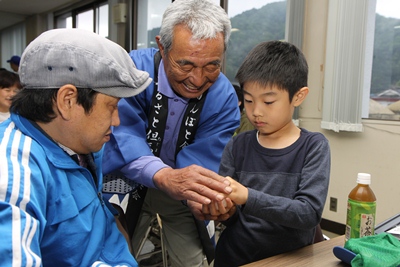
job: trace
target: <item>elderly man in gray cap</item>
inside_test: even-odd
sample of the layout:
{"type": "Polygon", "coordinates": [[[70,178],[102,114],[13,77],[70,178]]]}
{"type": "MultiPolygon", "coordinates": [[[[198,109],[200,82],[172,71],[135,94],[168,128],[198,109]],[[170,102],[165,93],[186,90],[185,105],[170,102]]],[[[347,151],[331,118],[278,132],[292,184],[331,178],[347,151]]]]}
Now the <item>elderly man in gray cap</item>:
{"type": "Polygon", "coordinates": [[[11,119],[0,125],[0,231],[1,235],[0,256],[3,266],[138,266],[124,237],[118,229],[115,218],[115,211],[102,196],[102,171],[101,164],[104,144],[110,139],[111,128],[120,124],[117,105],[120,98],[133,96],[144,90],[151,81],[147,72],[137,70],[126,51],[115,43],[90,32],[76,29],[58,29],[48,31],[39,36],[25,49],[20,62],[20,77],[23,88],[14,99],[11,108],[11,119]]]}

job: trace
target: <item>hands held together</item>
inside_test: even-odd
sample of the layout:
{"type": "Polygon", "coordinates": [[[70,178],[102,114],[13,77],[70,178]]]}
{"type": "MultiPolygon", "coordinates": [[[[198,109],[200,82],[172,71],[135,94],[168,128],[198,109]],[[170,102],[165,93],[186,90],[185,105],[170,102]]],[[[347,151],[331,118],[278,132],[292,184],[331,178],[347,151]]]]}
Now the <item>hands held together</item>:
{"type": "Polygon", "coordinates": [[[230,194],[225,195],[225,198],[221,201],[217,201],[213,200],[210,204],[202,205],[202,214],[206,219],[211,220],[217,220],[222,221],[226,220],[233,215],[236,211],[236,205],[242,205],[247,202],[248,194],[248,189],[244,186],[235,180],[230,177],[226,177],[224,178],[230,182],[230,186],[232,190],[230,194]]]}
{"type": "Polygon", "coordinates": [[[185,168],[179,169],[166,168],[162,169],[153,177],[154,182],[158,189],[162,190],[169,194],[172,198],[179,200],[187,200],[188,206],[197,219],[204,220],[226,220],[236,212],[236,205],[242,205],[246,203],[248,195],[248,189],[230,177],[223,177],[212,171],[196,165],[192,165],[185,168]]]}

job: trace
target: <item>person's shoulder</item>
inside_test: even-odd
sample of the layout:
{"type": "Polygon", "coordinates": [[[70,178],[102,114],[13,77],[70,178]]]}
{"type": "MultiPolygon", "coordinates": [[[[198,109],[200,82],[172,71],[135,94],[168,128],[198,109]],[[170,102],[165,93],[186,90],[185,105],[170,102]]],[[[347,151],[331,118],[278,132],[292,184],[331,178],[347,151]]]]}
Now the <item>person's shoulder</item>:
{"type": "Polygon", "coordinates": [[[224,74],[221,73],[217,80],[214,82],[208,90],[207,95],[206,102],[212,110],[218,110],[227,109],[232,110],[237,108],[238,113],[237,114],[239,120],[240,118],[238,103],[238,99],[235,91],[231,83],[224,74]]]}
{"type": "Polygon", "coordinates": [[[253,148],[257,141],[256,138],[257,140],[256,134],[257,136],[257,130],[250,130],[252,131],[243,132],[236,135],[232,137],[230,141],[228,142],[227,147],[228,150],[231,150],[233,155],[238,156],[243,155],[244,151],[256,151],[253,148]]]}
{"type": "Polygon", "coordinates": [[[301,143],[305,144],[309,149],[319,147],[317,148],[322,149],[328,151],[329,149],[329,141],[322,133],[309,131],[305,129],[301,128],[301,143]]]}
{"type": "Polygon", "coordinates": [[[318,140],[322,140],[327,141],[327,138],[320,132],[313,132],[303,128],[299,128],[301,129],[301,135],[302,135],[308,139],[318,140]]]}
{"type": "Polygon", "coordinates": [[[245,143],[249,142],[252,138],[256,138],[257,130],[250,130],[248,131],[242,132],[237,134],[234,136],[233,136],[232,140],[234,144],[237,143],[245,143]]]}
{"type": "Polygon", "coordinates": [[[7,118],[2,121],[1,117],[1,113],[0,115],[0,141],[2,141],[2,139],[6,133],[6,130],[9,126],[10,121],[7,121],[8,118],[7,118]]]}
{"type": "MultiPolygon", "coordinates": [[[[212,85],[209,89],[209,93],[217,95],[226,94],[235,94],[236,96],[236,93],[232,84],[226,76],[221,72],[217,79],[212,85]]],[[[219,96],[218,99],[221,99],[219,96]]]]}
{"type": "Polygon", "coordinates": [[[137,54],[140,55],[147,55],[152,56],[159,51],[157,50],[159,49],[153,48],[143,48],[145,49],[140,49],[132,50],[128,53],[130,54],[135,55],[137,54]]]}
{"type": "Polygon", "coordinates": [[[150,61],[153,62],[154,60],[154,54],[158,52],[158,49],[152,48],[147,48],[143,49],[133,50],[129,52],[130,57],[131,57],[137,66],[136,67],[140,66],[143,63],[141,62],[145,62],[145,63],[150,61]]]}
{"type": "Polygon", "coordinates": [[[28,134],[26,132],[30,125],[23,125],[20,120],[15,120],[15,115],[14,118],[12,117],[0,123],[0,141],[4,142],[4,146],[13,147],[13,149],[17,149],[18,151],[26,156],[31,155],[34,150],[35,156],[39,158],[47,154],[45,152],[42,148],[41,150],[35,138],[28,134]],[[7,142],[4,141],[7,140],[7,142]]]}

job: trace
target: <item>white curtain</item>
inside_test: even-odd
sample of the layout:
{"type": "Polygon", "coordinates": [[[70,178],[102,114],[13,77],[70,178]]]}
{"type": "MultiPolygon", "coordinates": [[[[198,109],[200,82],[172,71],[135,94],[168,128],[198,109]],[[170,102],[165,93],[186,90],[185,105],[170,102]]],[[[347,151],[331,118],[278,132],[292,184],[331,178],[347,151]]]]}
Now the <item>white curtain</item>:
{"type": "Polygon", "coordinates": [[[337,0],[333,1],[329,1],[329,6],[325,68],[324,87],[323,110],[321,126],[324,129],[332,130],[336,132],[342,131],[361,132],[363,129],[362,122],[363,102],[368,101],[369,95],[372,60],[374,25],[374,19],[376,4],[376,0],[337,0]]]}
{"type": "Polygon", "coordinates": [[[7,61],[14,55],[21,56],[23,51],[24,51],[26,42],[25,25],[23,22],[14,26],[8,28],[0,32],[1,48],[1,67],[7,69],[11,71],[10,65],[7,61]]]}

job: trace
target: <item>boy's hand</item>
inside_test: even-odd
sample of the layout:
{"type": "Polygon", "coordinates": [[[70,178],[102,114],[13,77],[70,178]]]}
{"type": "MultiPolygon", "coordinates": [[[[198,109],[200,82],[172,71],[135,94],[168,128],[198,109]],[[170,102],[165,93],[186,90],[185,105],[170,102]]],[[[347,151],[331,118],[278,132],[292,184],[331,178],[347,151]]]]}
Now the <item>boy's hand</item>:
{"type": "Polygon", "coordinates": [[[232,201],[230,198],[225,198],[224,200],[220,201],[212,201],[212,203],[208,205],[203,205],[202,208],[202,213],[205,214],[210,214],[212,218],[216,218],[213,220],[216,220],[223,221],[228,219],[236,210],[236,205],[232,201]]]}
{"type": "Polygon", "coordinates": [[[202,213],[205,214],[210,214],[212,218],[217,218],[213,220],[222,221],[224,221],[230,218],[236,211],[236,205],[230,198],[226,198],[225,200],[218,202],[213,201],[211,204],[207,205],[203,205],[202,209],[202,213]]]}
{"type": "Polygon", "coordinates": [[[221,201],[217,201],[213,200],[210,204],[201,204],[197,202],[188,200],[187,203],[192,212],[197,219],[202,220],[215,220],[222,221],[226,220],[236,212],[236,205],[242,205],[246,203],[248,198],[248,189],[244,186],[235,180],[230,177],[225,177],[230,183],[230,187],[232,188],[232,192],[228,195],[221,201]]]}
{"type": "Polygon", "coordinates": [[[230,183],[230,187],[232,188],[232,192],[229,194],[229,198],[235,203],[238,205],[243,205],[247,202],[248,196],[248,188],[244,186],[235,180],[230,177],[226,177],[226,179],[228,179],[230,183]]]}
{"type": "Polygon", "coordinates": [[[196,202],[188,200],[187,203],[188,206],[196,218],[200,220],[215,220],[222,221],[227,220],[230,216],[234,214],[236,210],[236,205],[228,198],[216,204],[214,200],[211,204],[206,205],[196,202]],[[220,210],[217,210],[216,205],[219,205],[220,210]]]}

